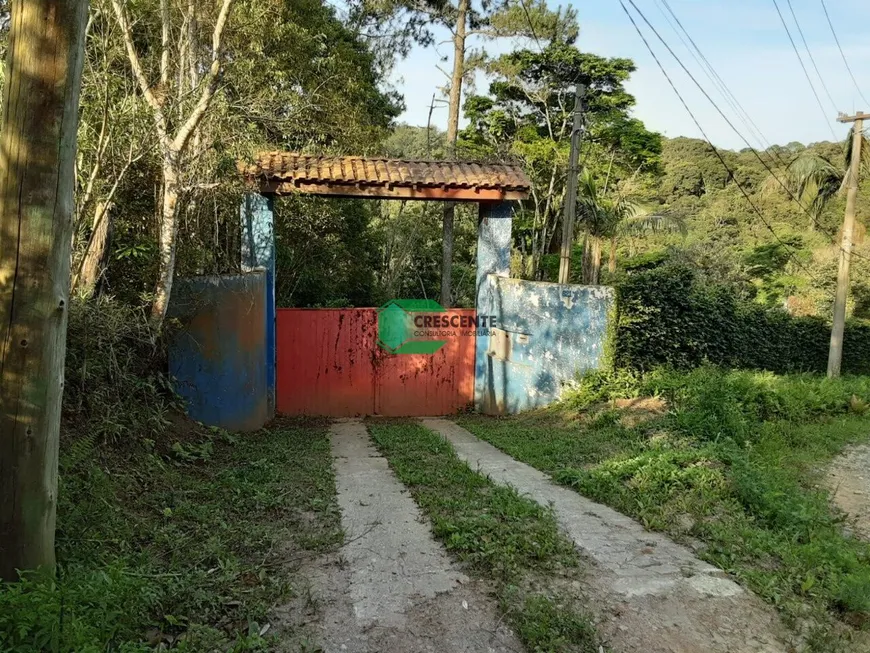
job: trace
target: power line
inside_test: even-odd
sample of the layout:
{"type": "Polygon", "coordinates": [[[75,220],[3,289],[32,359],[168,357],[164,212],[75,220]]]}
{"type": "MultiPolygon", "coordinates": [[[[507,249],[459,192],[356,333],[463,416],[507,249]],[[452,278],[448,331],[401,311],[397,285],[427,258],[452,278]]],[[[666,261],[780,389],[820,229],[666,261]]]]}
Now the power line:
{"type": "MultiPolygon", "coordinates": [[[[734,132],[743,142],[770,175],[786,193],[811,220],[813,225],[831,238],[836,239],[836,234],[825,229],[817,222],[816,218],[788,186],[764,160],[746,138],[734,125],[694,76],[683,63],[679,57],[643,13],[633,0],[627,0],[662,44],[674,58],[688,76],[734,132]]],[[[788,165],[775,149],[773,152],[782,165],[788,165]]],[[[853,256],[870,260],[867,256],[852,252],[853,256]]]]}
{"type": "Polygon", "coordinates": [[[802,41],[818,78],[835,112],[837,112],[838,108],[819,70],[804,34],[793,7],[791,0],[786,0],[790,11],[797,28],[802,41]]]}
{"type": "MultiPolygon", "coordinates": [[[[811,220],[813,225],[818,228],[827,236],[836,239],[836,233],[826,230],[818,222],[813,214],[794,193],[788,186],[764,160],[746,138],[733,124],[694,76],[683,63],[670,46],[638,7],[633,0],[628,0],[632,6],[642,19],[684,71],[734,132],[738,136],[771,176],[785,192],[811,220]]],[[[788,165],[774,148],[773,153],[782,165],[788,165]]],[[[852,256],[869,260],[870,258],[853,251],[852,256]]],[[[694,46],[702,57],[705,57],[696,44],[694,46]]],[[[670,10],[675,19],[679,24],[679,18],[670,10]]],[[[691,40],[691,36],[686,32],[687,37],[691,40]]],[[[666,5],[668,0],[662,0],[666,5]]],[[[734,101],[739,103],[734,96],[734,101]]]]}
{"type": "Polygon", "coordinates": [[[525,0],[520,0],[522,8],[526,18],[531,32],[535,42],[537,44],[539,51],[543,52],[543,47],[542,47],[534,26],[533,22],[527,7],[525,0]]]}
{"type": "MultiPolygon", "coordinates": [[[[754,131],[747,124],[747,122],[754,127],[756,136],[762,144],[766,146],[765,153],[773,160],[774,156],[779,164],[785,168],[790,164],[780,154],[777,148],[771,148],[770,144],[760,129],[736,97],[730,90],[683,25],[679,18],[673,10],[667,0],[661,0],[668,11],[687,38],[718,82],[721,90],[723,90],[726,97],[730,96],[733,101],[731,104],[733,110],[735,104],[739,108],[738,115],[745,114],[745,120],[741,118],[742,122],[750,131],[754,131]]],[[[792,194],[789,188],[787,188],[770,168],[766,165],[764,166],[771,175],[787,193],[811,219],[814,225],[828,235],[835,239],[836,234],[832,234],[823,229],[814,216],[802,203],[800,199],[792,194]]],[[[668,23],[673,27],[673,23],[668,19],[668,23]]],[[[681,40],[685,46],[685,41],[681,36],[681,40]]],[[[754,153],[756,157],[761,160],[758,154],[754,153]]],[[[698,61],[697,56],[694,60],[698,61]]],[[[709,73],[706,77],[710,78],[709,73]]],[[[743,139],[745,143],[747,139],[743,139]]],[[[676,33],[680,36],[679,32],[676,33]]]]}
{"type": "MultiPolygon", "coordinates": [[[[661,0],[670,15],[691,44],[692,48],[687,47],[697,63],[699,57],[703,62],[702,69],[708,78],[719,88],[720,92],[743,123],[761,145],[764,152],[771,160],[776,159],[780,166],[787,167],[788,163],[780,154],[778,148],[774,148],[758,126],[704,54],[669,4],[668,0],[661,0]],[[698,56],[693,55],[696,51],[698,56]]],[[[675,31],[685,46],[686,42],[675,28],[675,31]]],[[[665,16],[669,24],[673,29],[673,24],[666,14],[665,16]]],[[[748,143],[749,149],[754,149],[748,143]]]]}
{"type": "Polygon", "coordinates": [[[870,105],[866,98],[863,94],[858,84],[842,48],[839,39],[835,30],[826,5],[825,0],[821,0],[822,6],[834,39],[842,57],[843,61],[855,87],[863,101],[868,105],[870,105]]]}
{"type": "MultiPolygon", "coordinates": [[[[737,181],[736,177],[719,151],[712,143],[696,117],[687,104],[631,14],[623,0],[619,0],[621,7],[628,17],[650,54],[653,58],[681,103],[714,153],[742,193],[747,202],[758,216],[761,221],[787,253],[797,266],[804,270],[815,282],[820,283],[819,279],[796,257],[795,250],[781,239],[766,219],[761,211],[755,204],[741,184],[737,181]]],[[[649,23],[633,1],[628,0],[648,25],[649,23]]],[[[650,27],[655,33],[654,28],[650,27]]]]}
{"type": "MultiPolygon", "coordinates": [[[[660,0],[686,38],[685,40],[665,13],[666,19],[682,42],[713,84],[718,87],[723,96],[747,128],[765,149],[769,150],[771,146],[760,129],[709,61],[691,36],[669,4],[668,0],[660,0]],[[687,38],[691,48],[686,42],[687,38]]],[[[773,154],[779,158],[778,153],[774,150],[773,154]]],[[[780,159],[781,164],[785,162],[780,159]]]]}
{"type": "MultiPolygon", "coordinates": [[[[668,0],[661,0],[667,10],[676,22],[717,82],[723,94],[733,101],[729,103],[736,112],[745,126],[757,138],[764,149],[764,153],[773,161],[774,157],[783,168],[787,168],[789,164],[780,154],[778,147],[774,148],[750,115],[712,65],[691,36],[669,4],[668,0]]],[[[769,167],[765,166],[770,173],[775,177],[769,167]]],[[[806,212],[807,208],[800,206],[806,212]]],[[[669,24],[673,26],[669,19],[669,24]]],[[[757,157],[760,155],[754,153],[757,157]]]]}
{"type": "Polygon", "coordinates": [[[815,223],[815,218],[774,171],[740,131],[735,127],[733,123],[683,63],[679,57],[642,12],[633,0],[628,1],[650,29],[679,65],[728,125],[741,139],[761,164],[788,195],[815,223]]]}
{"type": "Polygon", "coordinates": [[[778,4],[776,0],[772,0],[784,28],[806,78],[809,84],[813,94],[824,117],[825,122],[828,126],[834,139],[836,140],[836,136],[828,120],[826,112],[801,56],[778,4]]]}

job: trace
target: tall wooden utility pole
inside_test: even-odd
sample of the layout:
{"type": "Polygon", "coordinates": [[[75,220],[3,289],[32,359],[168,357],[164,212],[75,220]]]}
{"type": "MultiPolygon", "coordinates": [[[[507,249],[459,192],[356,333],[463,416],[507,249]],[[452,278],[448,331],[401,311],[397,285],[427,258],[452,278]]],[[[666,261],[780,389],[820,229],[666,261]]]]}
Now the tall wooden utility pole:
{"type": "Polygon", "coordinates": [[[578,174],[579,176],[578,162],[582,131],[583,110],[582,106],[585,89],[582,85],[578,84],[575,90],[575,101],[569,159],[569,165],[563,216],[563,229],[561,247],[560,265],[558,282],[565,285],[569,282],[576,209],[578,174]]]}
{"type": "Polygon", "coordinates": [[[70,277],[70,256],[79,95],[88,7],[88,0],[14,0],[11,4],[7,66],[0,131],[0,581],[17,581],[17,570],[55,569],[54,549],[59,435],[70,277]]]}
{"type": "Polygon", "coordinates": [[[861,149],[863,138],[863,119],[870,118],[870,114],[859,112],[855,116],[840,115],[837,120],[842,123],[853,123],[852,151],[847,182],[847,199],[841,240],[837,281],[827,373],[829,378],[839,377],[841,369],[846,308],[849,286],[849,274],[851,259],[856,206],[861,158],[861,149]]]}

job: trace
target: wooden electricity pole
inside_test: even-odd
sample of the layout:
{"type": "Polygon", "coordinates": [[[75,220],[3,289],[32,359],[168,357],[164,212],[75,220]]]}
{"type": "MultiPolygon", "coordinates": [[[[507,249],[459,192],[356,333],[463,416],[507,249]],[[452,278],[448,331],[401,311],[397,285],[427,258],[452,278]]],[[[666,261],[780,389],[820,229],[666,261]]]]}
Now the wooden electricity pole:
{"type": "Polygon", "coordinates": [[[829,378],[835,378],[840,376],[843,349],[843,341],[847,298],[849,290],[849,274],[853,242],[853,237],[863,134],[863,119],[870,118],[870,114],[859,112],[855,116],[840,115],[837,120],[842,123],[853,123],[852,136],[852,150],[847,180],[847,199],[840,247],[836,294],[835,298],[827,373],[829,378]]]}
{"type": "Polygon", "coordinates": [[[566,187],[566,194],[563,215],[563,228],[558,282],[565,285],[569,282],[576,210],[578,174],[578,162],[582,131],[584,86],[578,84],[575,91],[575,101],[569,158],[569,166],[566,187]]]}
{"type": "Polygon", "coordinates": [[[70,279],[70,256],[79,95],[88,7],[88,0],[13,0],[11,7],[0,141],[0,581],[18,581],[18,570],[55,570],[54,550],[59,434],[70,279]]]}

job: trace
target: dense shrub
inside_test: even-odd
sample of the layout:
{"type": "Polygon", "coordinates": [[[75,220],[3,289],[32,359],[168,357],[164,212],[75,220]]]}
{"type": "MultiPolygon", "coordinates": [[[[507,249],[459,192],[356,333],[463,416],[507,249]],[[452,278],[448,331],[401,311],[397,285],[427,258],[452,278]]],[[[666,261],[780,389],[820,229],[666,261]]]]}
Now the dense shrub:
{"type": "Polygon", "coordinates": [[[767,372],[726,371],[710,366],[704,366],[686,374],[664,369],[657,370],[643,378],[641,393],[663,396],[672,408],[674,423],[678,430],[702,439],[713,440],[725,437],[743,441],[751,437],[751,431],[761,422],[780,420],[804,422],[812,419],[864,411],[870,394],[870,380],[861,376],[849,376],[837,379],[830,379],[804,374],[778,376],[767,372]]]}
{"type": "MultiPolygon", "coordinates": [[[[831,328],[823,319],[807,317],[793,318],[784,311],[739,299],[729,286],[704,284],[688,267],[669,265],[629,275],[619,286],[617,292],[618,318],[615,347],[615,364],[646,371],[664,365],[686,369],[708,362],[726,367],[767,370],[779,373],[804,372],[825,372],[831,328]]],[[[870,374],[870,324],[853,320],[845,327],[843,373],[870,374]]]]}
{"type": "Polygon", "coordinates": [[[673,429],[701,441],[731,439],[740,442],[750,439],[760,423],[783,420],[798,422],[850,413],[865,413],[870,399],[870,378],[863,376],[848,376],[832,379],[809,374],[776,375],[769,372],[727,370],[711,365],[704,365],[688,372],[663,367],[644,374],[621,370],[591,373],[581,378],[576,385],[564,394],[562,404],[572,409],[583,409],[602,401],[646,395],[660,396],[666,400],[670,409],[669,422],[673,429]]]}
{"type": "Polygon", "coordinates": [[[61,568],[62,577],[60,581],[24,576],[20,583],[3,585],[0,594],[0,644],[4,653],[32,653],[36,651],[55,651],[65,653],[99,653],[106,650],[118,651],[122,653],[144,653],[153,649],[145,644],[133,643],[143,635],[137,628],[138,612],[145,606],[151,607],[156,597],[147,579],[130,575],[122,565],[115,563],[96,569],[87,569],[80,566],[74,569],[61,568]],[[99,642],[116,638],[133,640],[108,649],[99,642]]]}
{"type": "Polygon", "coordinates": [[[71,304],[68,327],[63,406],[64,410],[64,430],[86,433],[90,440],[106,439],[115,441],[132,436],[149,437],[162,431],[166,424],[166,416],[172,396],[164,373],[165,357],[152,335],[144,310],[116,301],[109,296],[89,301],[75,299],[71,304]]]}

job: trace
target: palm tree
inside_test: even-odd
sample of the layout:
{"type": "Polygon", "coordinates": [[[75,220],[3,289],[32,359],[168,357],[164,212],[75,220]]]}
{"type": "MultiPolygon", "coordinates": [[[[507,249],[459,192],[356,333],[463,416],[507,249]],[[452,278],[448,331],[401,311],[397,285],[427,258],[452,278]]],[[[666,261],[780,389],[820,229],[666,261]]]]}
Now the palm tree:
{"type": "Polygon", "coordinates": [[[685,233],[685,223],[677,216],[652,213],[637,203],[620,194],[607,197],[606,188],[600,189],[594,177],[587,169],[580,174],[578,189],[577,218],[585,232],[581,276],[583,284],[598,285],[600,278],[602,241],[606,238],[610,238],[610,255],[608,267],[611,272],[615,271],[617,238],[622,235],[646,232],[673,231],[685,233]]]}
{"type": "MultiPolygon", "coordinates": [[[[809,149],[801,152],[786,166],[783,180],[772,175],[765,184],[771,188],[783,185],[788,191],[808,212],[811,220],[810,231],[818,226],[821,215],[828,202],[846,187],[846,172],[850,169],[852,130],[843,145],[843,156],[839,164],[809,149]]],[[[870,164],[870,147],[865,137],[862,147],[862,167],[867,168],[870,164]]]]}
{"type": "Polygon", "coordinates": [[[786,166],[784,183],[787,189],[801,204],[805,206],[811,220],[809,228],[814,230],[826,205],[843,187],[847,166],[843,169],[839,168],[826,158],[816,153],[809,151],[803,151],[786,166]]]}
{"type": "Polygon", "coordinates": [[[682,216],[670,213],[652,213],[640,206],[636,214],[628,217],[619,222],[615,231],[611,237],[608,267],[608,271],[612,273],[616,271],[616,257],[617,237],[622,236],[634,236],[649,233],[678,233],[683,235],[687,234],[687,226],[682,216]]]}

